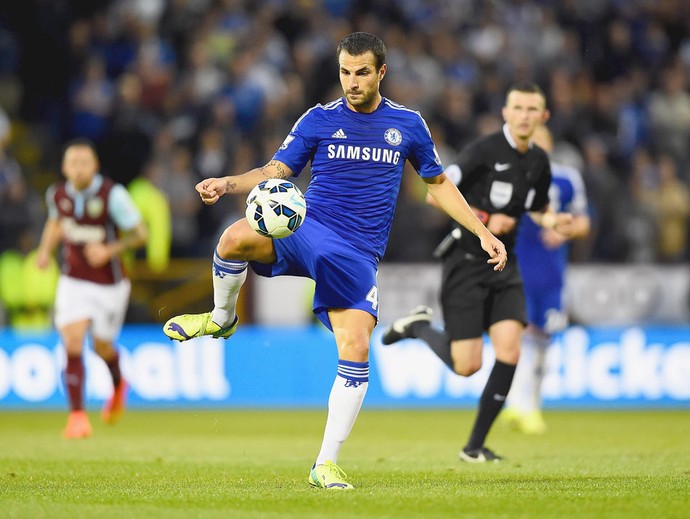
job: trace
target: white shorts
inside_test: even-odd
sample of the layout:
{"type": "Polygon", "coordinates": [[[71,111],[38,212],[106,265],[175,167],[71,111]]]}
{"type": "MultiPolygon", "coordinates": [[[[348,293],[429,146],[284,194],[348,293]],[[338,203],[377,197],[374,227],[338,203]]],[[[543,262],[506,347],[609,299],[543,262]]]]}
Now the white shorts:
{"type": "Polygon", "coordinates": [[[117,338],[123,325],[128,305],[131,288],[131,283],[128,279],[124,279],[112,285],[105,285],[61,275],[58,282],[55,306],[55,324],[58,329],[69,324],[87,319],[91,321],[91,332],[94,337],[105,340],[113,340],[117,338]]]}

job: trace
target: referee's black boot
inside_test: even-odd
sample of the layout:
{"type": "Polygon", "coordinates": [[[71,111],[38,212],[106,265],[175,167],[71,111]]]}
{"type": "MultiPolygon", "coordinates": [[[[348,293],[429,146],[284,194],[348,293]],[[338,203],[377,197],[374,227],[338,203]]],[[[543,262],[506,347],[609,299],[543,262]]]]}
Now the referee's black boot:
{"type": "Polygon", "coordinates": [[[412,310],[409,314],[394,321],[384,332],[382,336],[382,344],[389,345],[406,338],[412,338],[411,329],[413,324],[423,322],[430,323],[432,318],[432,309],[426,306],[420,306],[412,310]]]}
{"type": "Polygon", "coordinates": [[[459,452],[459,460],[470,463],[499,463],[503,458],[499,456],[489,449],[484,447],[474,449],[469,449],[465,448],[459,452]]]}

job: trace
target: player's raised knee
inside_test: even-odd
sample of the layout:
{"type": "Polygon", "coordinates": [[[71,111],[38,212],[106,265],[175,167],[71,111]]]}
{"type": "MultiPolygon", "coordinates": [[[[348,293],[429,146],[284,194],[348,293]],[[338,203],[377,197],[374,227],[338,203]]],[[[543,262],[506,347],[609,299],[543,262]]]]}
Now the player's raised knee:
{"type": "Polygon", "coordinates": [[[271,240],[260,236],[253,230],[245,220],[240,220],[226,229],[225,230],[218,241],[217,250],[220,256],[224,259],[256,259],[252,256],[255,251],[259,250],[262,246],[268,250],[272,250],[271,240]]]}

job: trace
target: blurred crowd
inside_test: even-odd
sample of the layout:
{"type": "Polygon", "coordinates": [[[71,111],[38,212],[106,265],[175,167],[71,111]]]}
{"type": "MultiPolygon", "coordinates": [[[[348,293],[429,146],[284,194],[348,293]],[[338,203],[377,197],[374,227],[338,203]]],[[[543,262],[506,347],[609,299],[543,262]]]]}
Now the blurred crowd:
{"type": "MultiPolygon", "coordinates": [[[[515,80],[532,79],[545,89],[552,115],[549,125],[557,142],[554,159],[577,167],[583,174],[590,201],[594,233],[571,251],[575,262],[679,262],[689,260],[690,173],[690,12],[684,0],[26,0],[0,0],[0,253],[13,248],[26,252],[35,246],[44,217],[43,196],[46,186],[58,179],[61,147],[69,138],[88,137],[97,143],[104,173],[125,185],[143,177],[166,196],[170,207],[173,257],[207,257],[224,225],[242,215],[244,199],[230,197],[213,207],[202,206],[193,188],[201,178],[241,172],[267,162],[304,109],[340,96],[335,48],[342,36],[357,29],[381,35],[387,46],[389,71],[382,87],[384,95],[424,114],[445,164],[472,139],[499,128],[505,91],[515,80]]],[[[423,185],[410,173],[405,178],[386,261],[429,261],[434,247],[447,231],[448,221],[423,203],[423,185]]]]}

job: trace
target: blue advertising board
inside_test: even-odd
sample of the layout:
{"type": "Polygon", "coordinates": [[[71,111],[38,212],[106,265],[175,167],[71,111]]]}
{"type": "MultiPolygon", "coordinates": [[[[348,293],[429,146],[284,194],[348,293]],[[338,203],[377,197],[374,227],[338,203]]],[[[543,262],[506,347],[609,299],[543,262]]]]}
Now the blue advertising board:
{"type": "MultiPolygon", "coordinates": [[[[182,343],[171,342],[162,333],[158,325],[127,325],[118,340],[124,374],[130,383],[129,406],[133,408],[265,407],[322,407],[326,405],[336,370],[337,353],[332,334],[320,326],[280,327],[242,326],[229,341],[201,338],[182,343]]],[[[589,328],[571,327],[556,339],[549,351],[547,376],[543,384],[546,407],[690,407],[690,327],[675,327],[589,328]]],[[[452,374],[420,341],[407,340],[391,346],[382,346],[378,326],[372,341],[370,382],[365,402],[366,407],[388,408],[421,407],[474,407],[493,363],[492,347],[485,345],[483,370],[468,379],[452,374]]],[[[57,333],[20,333],[6,329],[0,331],[0,409],[65,408],[66,402],[62,380],[64,355],[57,333]]],[[[85,354],[87,407],[95,407],[110,396],[112,388],[105,365],[88,347],[85,354]]]]}

